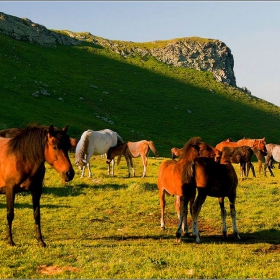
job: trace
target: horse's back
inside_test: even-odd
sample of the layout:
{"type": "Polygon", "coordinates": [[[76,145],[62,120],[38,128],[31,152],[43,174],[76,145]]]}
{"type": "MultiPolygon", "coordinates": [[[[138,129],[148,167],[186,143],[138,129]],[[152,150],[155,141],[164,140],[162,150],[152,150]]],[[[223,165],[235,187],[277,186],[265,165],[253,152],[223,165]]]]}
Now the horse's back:
{"type": "Polygon", "coordinates": [[[219,143],[214,147],[220,151],[222,151],[223,147],[238,147],[238,146],[237,142],[235,142],[223,141],[219,143]]]}
{"type": "Polygon", "coordinates": [[[231,163],[223,164],[218,163],[213,160],[214,159],[202,157],[199,157],[194,160],[195,176],[196,184],[197,188],[205,189],[208,196],[218,197],[222,197],[226,196],[231,193],[235,192],[238,183],[238,179],[234,168],[231,163]]]}

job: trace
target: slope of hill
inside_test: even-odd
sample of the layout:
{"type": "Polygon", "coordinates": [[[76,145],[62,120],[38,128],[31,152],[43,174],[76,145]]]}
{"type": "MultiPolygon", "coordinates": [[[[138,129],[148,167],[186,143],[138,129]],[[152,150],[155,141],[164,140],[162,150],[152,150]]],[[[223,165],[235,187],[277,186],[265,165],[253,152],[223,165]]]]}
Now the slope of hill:
{"type": "Polygon", "coordinates": [[[280,142],[279,118],[280,108],[246,93],[236,87],[217,82],[210,72],[172,66],[159,61],[149,54],[143,57],[134,52],[124,56],[91,42],[82,42],[77,45],[60,45],[48,48],[27,42],[15,40],[5,35],[0,35],[0,46],[1,76],[0,93],[1,97],[0,128],[25,126],[29,123],[52,124],[61,127],[68,123],[71,136],[79,138],[84,130],[89,128],[95,130],[109,128],[118,132],[125,141],[137,141],[143,139],[153,139],[161,156],[170,156],[170,148],[182,146],[190,137],[201,136],[203,140],[213,145],[229,137],[237,140],[244,137],[261,138],[265,136],[268,142],[280,142]]]}

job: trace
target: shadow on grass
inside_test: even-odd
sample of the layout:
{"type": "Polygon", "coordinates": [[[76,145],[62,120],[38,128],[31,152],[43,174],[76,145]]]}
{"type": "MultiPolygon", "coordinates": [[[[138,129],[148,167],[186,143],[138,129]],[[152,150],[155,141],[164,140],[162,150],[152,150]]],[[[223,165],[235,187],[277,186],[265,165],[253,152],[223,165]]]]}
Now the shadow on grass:
{"type": "MultiPolygon", "coordinates": [[[[243,233],[245,234],[240,233],[241,240],[235,240],[233,235],[229,234],[227,240],[221,235],[206,235],[200,234],[201,244],[239,244],[241,245],[248,244],[267,243],[273,245],[279,245],[279,253],[280,251],[280,231],[273,229],[266,230],[261,230],[256,232],[250,233],[243,233]]],[[[121,235],[92,238],[98,240],[106,240],[123,241],[146,240],[150,239],[157,240],[173,240],[177,243],[175,235],[160,233],[162,234],[150,235],[148,234],[144,236],[136,235],[135,236],[131,235],[126,235],[120,236],[121,235]]],[[[182,236],[182,243],[191,243],[195,244],[195,239],[191,236],[182,236]]]]}

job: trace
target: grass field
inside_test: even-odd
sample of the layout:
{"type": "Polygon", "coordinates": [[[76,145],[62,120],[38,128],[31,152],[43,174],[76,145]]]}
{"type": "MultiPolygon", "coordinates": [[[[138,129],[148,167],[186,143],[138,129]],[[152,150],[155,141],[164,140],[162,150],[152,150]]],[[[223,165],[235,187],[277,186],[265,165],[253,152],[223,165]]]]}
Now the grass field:
{"type": "MultiPolygon", "coordinates": [[[[183,238],[182,244],[177,244],[175,238],[177,219],[172,196],[167,197],[166,218],[166,231],[160,231],[160,209],[156,182],[159,165],[165,158],[149,158],[146,178],[141,178],[142,166],[140,159],[135,159],[136,178],[126,178],[127,170],[124,158],[115,169],[115,177],[108,176],[106,161],[99,156],[95,156],[91,159],[93,174],[92,178],[80,178],[81,171],[74,167],[76,174],[73,180],[66,184],[62,183],[59,174],[48,165],[41,202],[42,230],[47,247],[42,249],[36,242],[30,192],[16,195],[15,216],[13,227],[14,240],[17,246],[11,247],[6,244],[5,234],[6,228],[6,209],[5,196],[0,196],[0,247],[1,253],[0,278],[58,278],[62,279],[99,278],[201,278],[251,278],[280,278],[280,228],[279,207],[280,195],[279,184],[280,170],[274,169],[275,177],[264,177],[263,173],[254,178],[251,173],[248,178],[239,179],[236,208],[237,212],[237,224],[241,238],[240,242],[233,239],[230,216],[227,220],[230,239],[223,241],[221,233],[221,219],[217,199],[208,197],[202,208],[199,221],[199,227],[201,235],[201,244],[196,244],[192,238],[183,238]]],[[[238,175],[239,171],[238,165],[234,165],[238,175]]],[[[74,162],[74,155],[70,154],[71,161],[74,162]]],[[[226,206],[229,213],[229,206],[226,198],[226,206]]],[[[257,163],[253,162],[256,170],[257,163]]]]}

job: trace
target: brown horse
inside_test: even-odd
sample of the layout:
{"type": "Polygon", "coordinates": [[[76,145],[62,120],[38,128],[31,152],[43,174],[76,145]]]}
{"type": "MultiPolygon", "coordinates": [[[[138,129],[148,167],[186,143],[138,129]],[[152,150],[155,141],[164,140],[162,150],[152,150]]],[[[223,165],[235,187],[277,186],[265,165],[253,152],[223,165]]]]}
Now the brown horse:
{"type": "Polygon", "coordinates": [[[43,126],[29,126],[24,129],[11,130],[11,134],[7,134],[10,138],[0,138],[0,193],[6,194],[8,230],[7,234],[8,244],[13,245],[15,244],[12,237],[12,224],[14,217],[14,201],[16,193],[26,191],[30,191],[32,195],[35,225],[36,227],[36,237],[40,246],[46,246],[42,237],[40,221],[40,199],[42,192],[43,181],[45,173],[45,161],[55,168],[65,182],[71,181],[74,176],[74,171],[68,156],[68,150],[70,146],[70,142],[69,137],[66,133],[69,125],[61,130],[52,126],[47,127],[43,126]]]}
{"type": "Polygon", "coordinates": [[[162,163],[159,168],[157,185],[159,193],[161,212],[161,228],[165,230],[165,194],[175,195],[175,206],[178,216],[179,221],[176,233],[177,241],[180,242],[182,231],[188,234],[187,219],[187,211],[188,201],[192,206],[196,192],[195,184],[192,183],[193,179],[190,174],[192,171],[193,160],[197,157],[201,156],[214,158],[218,159],[220,155],[219,151],[213,147],[201,141],[200,137],[191,138],[184,146],[182,154],[179,160],[167,160],[162,163]]]}
{"type": "Polygon", "coordinates": [[[240,165],[240,173],[241,177],[248,176],[250,169],[252,169],[253,176],[256,177],[254,167],[251,161],[252,155],[253,155],[253,151],[250,147],[246,146],[241,146],[239,147],[228,147],[228,154],[230,157],[231,163],[239,163],[240,165]]]}
{"type": "Polygon", "coordinates": [[[233,147],[244,146],[248,146],[251,148],[256,148],[262,152],[264,154],[268,153],[267,152],[266,147],[265,137],[261,139],[254,139],[244,138],[235,142],[227,141],[223,141],[217,144],[216,147],[218,150],[222,151],[223,147],[233,147]]]}
{"type": "Polygon", "coordinates": [[[173,147],[171,150],[171,158],[174,159],[181,156],[183,151],[183,150],[184,149],[180,148],[173,147]]]}
{"type": "Polygon", "coordinates": [[[157,156],[159,155],[153,141],[141,140],[142,141],[134,142],[128,142],[120,146],[111,147],[107,152],[107,159],[106,161],[108,165],[113,159],[114,161],[115,156],[119,156],[118,159],[117,164],[119,164],[121,159],[122,154],[125,158],[127,163],[128,171],[128,177],[132,176],[131,175],[131,168],[133,172],[133,176],[135,176],[135,171],[133,163],[132,158],[136,158],[141,156],[144,170],[143,171],[142,178],[146,176],[147,164],[149,152],[151,151],[157,156]]]}
{"type": "Polygon", "coordinates": [[[238,179],[234,168],[232,165],[230,158],[230,152],[228,147],[225,147],[222,151],[222,155],[219,164],[211,159],[199,157],[194,159],[193,169],[191,176],[194,180],[198,193],[192,208],[193,235],[198,244],[200,241],[198,226],[198,217],[202,206],[205,201],[207,196],[217,197],[219,202],[223,226],[223,236],[227,238],[226,215],[226,210],[224,206],[224,198],[228,197],[230,204],[230,211],[233,227],[234,235],[236,239],[240,239],[236,224],[236,212],[235,207],[236,195],[236,191],[238,183],[238,179]]]}

